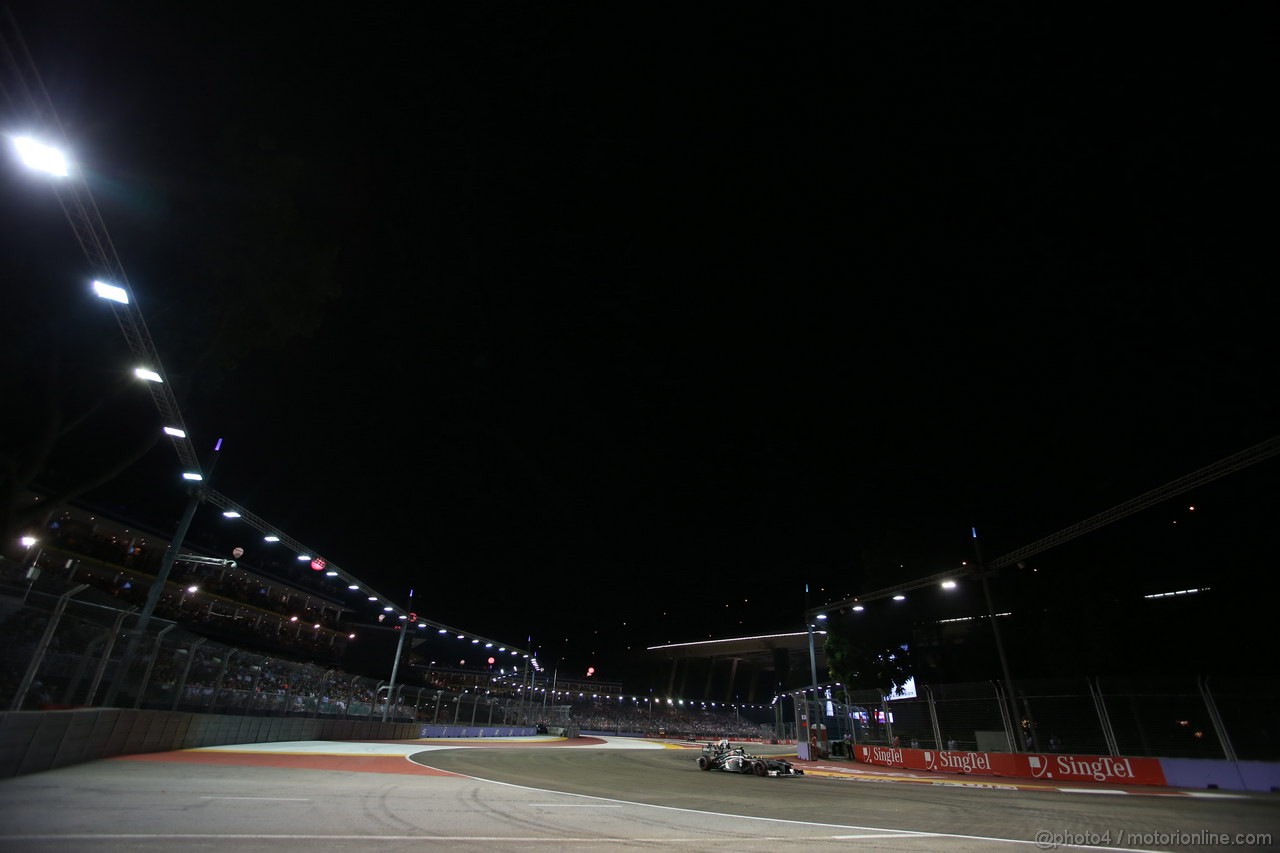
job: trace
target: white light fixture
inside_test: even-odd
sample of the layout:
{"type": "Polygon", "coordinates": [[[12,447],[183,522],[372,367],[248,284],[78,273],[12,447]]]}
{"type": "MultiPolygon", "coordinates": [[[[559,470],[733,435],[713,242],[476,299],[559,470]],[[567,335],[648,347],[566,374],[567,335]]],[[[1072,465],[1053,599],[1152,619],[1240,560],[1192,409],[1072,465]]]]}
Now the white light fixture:
{"type": "Polygon", "coordinates": [[[272,543],[281,541],[279,537],[274,535],[268,535],[264,537],[264,541],[272,543]]]}
{"type": "Polygon", "coordinates": [[[437,630],[439,634],[444,634],[447,632],[445,628],[441,628],[437,630]]]}
{"type": "Polygon", "coordinates": [[[186,591],[189,593],[196,593],[198,590],[198,586],[194,585],[188,587],[186,591]]]}
{"type": "Polygon", "coordinates": [[[893,596],[893,601],[904,601],[906,598],[906,596],[902,594],[900,594],[893,596]]]}
{"type": "Polygon", "coordinates": [[[177,428],[165,426],[163,429],[164,433],[175,438],[186,438],[187,434],[182,430],[177,428]]]}
{"type": "Polygon", "coordinates": [[[339,576],[337,571],[332,571],[332,570],[325,573],[327,577],[335,577],[339,576]]]}
{"type": "Polygon", "coordinates": [[[827,614],[819,614],[815,617],[819,620],[824,620],[828,619],[827,614]]]}
{"type": "Polygon", "coordinates": [[[299,561],[309,561],[312,559],[310,555],[304,554],[300,554],[295,558],[299,561]]]}
{"type": "Polygon", "coordinates": [[[64,154],[57,149],[40,143],[29,137],[23,136],[13,138],[14,145],[24,165],[34,170],[39,171],[58,177],[66,177],[69,173],[67,160],[64,154]]]}
{"type": "Polygon", "coordinates": [[[384,609],[385,612],[390,612],[394,609],[390,606],[385,606],[384,609]]]}
{"type": "Polygon", "coordinates": [[[129,300],[127,292],[122,288],[95,279],[92,283],[93,289],[97,296],[105,299],[123,304],[128,304],[129,300]]]}
{"type": "Polygon", "coordinates": [[[202,481],[203,479],[202,475],[198,473],[190,472],[184,472],[182,475],[183,479],[190,481],[202,481]]]}
{"type": "Polygon", "coordinates": [[[159,374],[149,369],[141,367],[137,367],[134,372],[136,377],[149,381],[157,383],[162,383],[163,381],[159,374]]]}
{"type": "Polygon", "coordinates": [[[356,584],[350,584],[348,587],[349,590],[358,590],[359,586],[356,584]]]}
{"type": "Polygon", "coordinates": [[[23,546],[29,548],[33,546],[38,541],[35,537],[31,536],[23,536],[20,541],[23,546]]]}
{"type": "Polygon", "coordinates": [[[368,599],[370,601],[375,602],[378,600],[376,596],[369,596],[368,599]]]}
{"type": "Polygon", "coordinates": [[[229,510],[222,513],[224,517],[229,518],[240,518],[241,514],[238,512],[233,510],[229,510]]]}
{"type": "Polygon", "coordinates": [[[357,636],[353,633],[352,633],[348,635],[348,639],[354,640],[357,636]]]}
{"type": "Polygon", "coordinates": [[[952,580],[942,581],[941,585],[943,589],[955,589],[957,585],[955,581],[952,580]]]}
{"type": "Polygon", "coordinates": [[[864,606],[860,605],[857,605],[853,606],[852,610],[856,612],[861,612],[865,610],[864,606]]]}

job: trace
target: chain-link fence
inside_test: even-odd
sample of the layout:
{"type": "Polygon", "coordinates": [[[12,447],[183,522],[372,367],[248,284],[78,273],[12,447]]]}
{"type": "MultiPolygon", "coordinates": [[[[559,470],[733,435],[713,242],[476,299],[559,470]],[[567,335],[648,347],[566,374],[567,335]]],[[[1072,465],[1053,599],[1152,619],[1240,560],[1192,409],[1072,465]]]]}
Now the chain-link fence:
{"type": "Polygon", "coordinates": [[[1026,752],[1272,761],[1280,759],[1280,744],[1274,712],[1280,697],[1280,685],[1222,681],[1190,676],[1179,678],[1124,678],[1026,679],[1017,682],[1013,697],[999,681],[919,686],[914,696],[889,699],[877,691],[847,691],[837,685],[825,689],[820,703],[795,694],[796,719],[812,720],[820,740],[833,744],[848,736],[852,742],[927,749],[993,752],[1026,752]]]}
{"type": "Polygon", "coordinates": [[[492,726],[529,724],[537,709],[513,690],[493,691],[480,688],[449,689],[410,683],[395,684],[334,669],[277,657],[208,640],[165,620],[152,618],[126,673],[123,659],[137,609],[96,588],[48,576],[29,577],[11,563],[0,566],[0,706],[11,711],[99,706],[113,689],[115,707],[213,713],[492,726]]]}

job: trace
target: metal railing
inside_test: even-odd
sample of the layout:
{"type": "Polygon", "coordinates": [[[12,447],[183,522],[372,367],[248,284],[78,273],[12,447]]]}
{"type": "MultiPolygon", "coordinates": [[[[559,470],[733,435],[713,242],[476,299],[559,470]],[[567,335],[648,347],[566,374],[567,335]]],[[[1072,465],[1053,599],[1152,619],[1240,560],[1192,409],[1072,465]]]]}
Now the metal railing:
{"type": "Polygon", "coordinates": [[[49,573],[29,578],[11,563],[0,566],[0,708],[10,711],[93,707],[102,702],[110,684],[120,681],[115,706],[192,712],[365,720],[381,719],[385,707],[388,721],[475,725],[516,725],[535,717],[534,700],[510,689],[399,683],[391,690],[386,681],[210,640],[163,619],[151,619],[128,673],[121,670],[124,649],[138,608],[131,603],[87,584],[71,584],[49,573]]]}
{"type": "Polygon", "coordinates": [[[1017,689],[1018,720],[1012,716],[1010,699],[1000,682],[922,685],[913,697],[889,699],[877,691],[846,691],[837,686],[831,689],[831,698],[820,702],[793,694],[798,714],[825,725],[829,743],[848,735],[856,742],[929,749],[1013,752],[1018,742],[1015,727],[1020,727],[1029,752],[1268,761],[1280,760],[1280,735],[1274,727],[1274,710],[1280,697],[1280,684],[1190,676],[1019,679],[1017,689]]]}

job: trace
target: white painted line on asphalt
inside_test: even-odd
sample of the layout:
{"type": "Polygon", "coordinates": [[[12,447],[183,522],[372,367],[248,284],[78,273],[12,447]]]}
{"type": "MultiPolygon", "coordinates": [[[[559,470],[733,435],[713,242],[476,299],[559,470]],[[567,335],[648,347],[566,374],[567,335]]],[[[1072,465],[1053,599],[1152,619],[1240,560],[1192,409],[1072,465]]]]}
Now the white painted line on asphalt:
{"type": "Polygon", "coordinates": [[[214,800],[251,800],[274,801],[283,801],[310,802],[310,798],[293,798],[271,797],[222,796],[202,796],[201,799],[214,800]]]}
{"type": "Polygon", "coordinates": [[[1128,791],[1109,789],[1087,789],[1065,788],[1058,788],[1059,792],[1070,793],[1101,794],[1106,795],[1129,795],[1128,791]]]}
{"type": "Polygon", "coordinates": [[[529,807],[556,808],[622,808],[622,804],[567,804],[545,803],[529,803],[529,807]]]}
{"type": "MultiPolygon", "coordinates": [[[[228,834],[28,834],[0,835],[0,841],[203,841],[235,840],[262,841],[334,841],[403,843],[408,842],[477,843],[542,843],[556,845],[567,843],[606,844],[706,844],[707,836],[689,838],[671,837],[581,837],[390,835],[228,834]]],[[[815,835],[811,836],[751,836],[751,842],[793,842],[809,840],[876,838],[930,839],[947,838],[1035,846],[1043,850],[1043,844],[1029,840],[942,833],[920,833],[905,831],[886,835],[846,836],[815,835]]],[[[1087,849],[1108,851],[1112,853],[1165,853],[1157,850],[1089,845],[1061,845],[1066,849],[1087,849]]]]}

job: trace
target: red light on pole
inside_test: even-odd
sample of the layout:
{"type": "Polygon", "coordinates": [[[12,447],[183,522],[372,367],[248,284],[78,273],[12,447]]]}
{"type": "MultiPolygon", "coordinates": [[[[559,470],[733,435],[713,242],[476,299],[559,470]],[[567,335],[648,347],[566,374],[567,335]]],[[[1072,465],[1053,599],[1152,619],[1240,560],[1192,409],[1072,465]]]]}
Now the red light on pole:
{"type": "Polygon", "coordinates": [[[320,558],[316,558],[311,561],[310,566],[314,571],[323,571],[326,567],[326,562],[320,558]]]}

